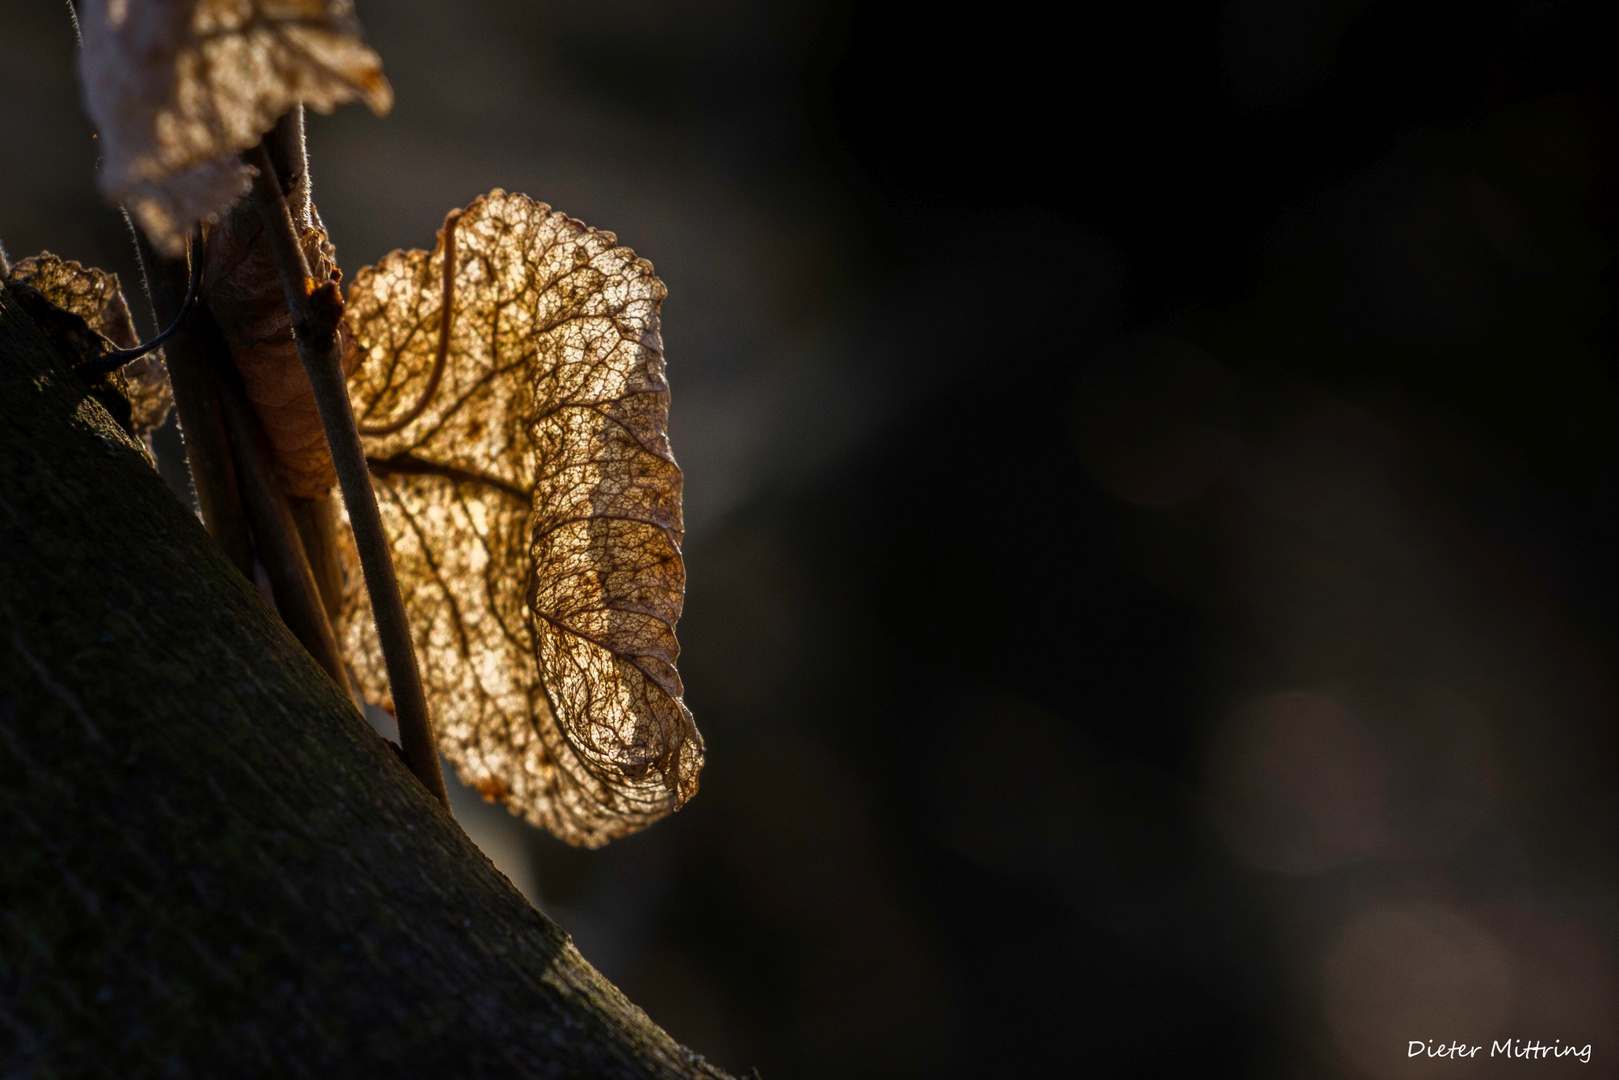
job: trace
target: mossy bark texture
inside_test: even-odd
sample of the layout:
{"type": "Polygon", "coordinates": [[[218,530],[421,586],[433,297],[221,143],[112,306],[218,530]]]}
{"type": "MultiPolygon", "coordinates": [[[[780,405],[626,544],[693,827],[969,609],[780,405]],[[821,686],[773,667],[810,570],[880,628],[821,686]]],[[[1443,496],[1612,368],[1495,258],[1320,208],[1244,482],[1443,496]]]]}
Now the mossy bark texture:
{"type": "Polygon", "coordinates": [[[37,1077],[397,1076],[402,1077],[719,1077],[723,1074],[674,1042],[579,956],[567,938],[496,871],[287,632],[101,407],[82,393],[64,363],[0,286],[0,1075],[37,1077]]]}

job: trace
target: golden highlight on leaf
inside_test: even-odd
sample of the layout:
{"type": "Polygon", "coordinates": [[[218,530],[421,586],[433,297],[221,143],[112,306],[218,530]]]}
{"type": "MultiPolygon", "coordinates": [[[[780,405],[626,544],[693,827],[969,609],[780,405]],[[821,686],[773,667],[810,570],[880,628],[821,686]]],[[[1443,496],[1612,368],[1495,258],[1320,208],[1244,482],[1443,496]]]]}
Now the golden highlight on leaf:
{"type": "Polygon", "coordinates": [[[110,198],[124,203],[156,245],[171,257],[179,257],[192,225],[214,220],[247,192],[250,174],[235,155],[255,145],[281,114],[301,103],[324,113],[344,102],[362,100],[379,116],[391,107],[392,93],[375,52],[365,44],[350,0],[82,0],[78,6],[83,46],[79,64],[87,109],[101,135],[100,187],[110,198]]]}
{"type": "MultiPolygon", "coordinates": [[[[453,288],[445,288],[445,236],[434,251],[396,252],[355,276],[346,317],[360,361],[350,385],[390,538],[442,749],[468,784],[572,844],[593,846],[643,827],[676,809],[695,793],[704,744],[682,699],[674,628],[684,601],[680,472],[667,442],[668,391],[657,318],[665,290],[648,263],[603,233],[523,196],[496,190],[446,222],[454,246],[453,288]],[[453,297],[443,364],[437,362],[446,296],[453,297]]],[[[385,674],[357,568],[351,564],[340,633],[365,691],[373,700],[385,692],[385,674]]]]}
{"type": "MultiPolygon", "coordinates": [[[[46,253],[14,262],[8,279],[34,288],[51,303],[82,318],[90,328],[121,348],[131,348],[139,343],[117,275],[46,253]]],[[[167,371],[160,354],[149,353],[121,368],[132,407],[132,425],[136,435],[151,432],[163,424],[174,401],[167,371]]]]}

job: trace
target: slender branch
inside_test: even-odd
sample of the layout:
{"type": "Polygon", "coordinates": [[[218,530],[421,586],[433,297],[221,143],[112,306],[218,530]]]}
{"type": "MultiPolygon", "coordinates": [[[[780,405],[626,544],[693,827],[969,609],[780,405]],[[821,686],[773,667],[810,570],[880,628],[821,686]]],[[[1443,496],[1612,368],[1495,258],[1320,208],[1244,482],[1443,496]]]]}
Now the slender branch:
{"type": "MultiPolygon", "coordinates": [[[[201,336],[197,309],[191,309],[165,351],[166,360],[193,483],[205,529],[249,582],[253,579],[253,555],[249,531],[242,507],[215,379],[201,336]]],[[[142,267],[159,325],[173,323],[181,310],[183,293],[190,275],[184,260],[166,258],[152,247],[142,231],[135,231],[142,267]]],[[[199,264],[203,254],[193,244],[193,255],[199,264]]]]}
{"type": "Polygon", "coordinates": [[[338,520],[334,498],[328,496],[316,499],[290,499],[291,511],[302,541],[304,550],[329,619],[335,626],[342,608],[343,576],[338,540],[338,520]]]}
{"type": "Polygon", "coordinates": [[[74,370],[76,376],[89,381],[108,375],[159,347],[179,332],[196,301],[201,281],[203,260],[199,255],[192,263],[188,285],[179,309],[165,329],[149,340],[131,347],[114,349],[95,359],[77,366],[74,370]]]}
{"type": "Polygon", "coordinates": [[[414,405],[399,417],[380,425],[359,425],[360,434],[377,436],[391,434],[400,430],[423,413],[434,398],[446,366],[453,319],[454,281],[456,261],[456,227],[463,211],[453,209],[445,218],[442,229],[444,248],[442,275],[442,294],[437,351],[427,382],[414,405]]]}
{"type": "Polygon", "coordinates": [[[287,498],[275,482],[270,463],[270,452],[261,426],[222,337],[215,335],[215,368],[243,502],[252,530],[257,553],[268,575],[281,618],[308,652],[346,693],[350,685],[340,650],[287,498]]]}
{"type": "Polygon", "coordinates": [[[302,228],[310,224],[312,201],[308,170],[304,107],[298,104],[282,115],[264,141],[295,224],[302,228]]]}
{"type": "Polygon", "coordinates": [[[251,197],[266,226],[265,234],[282,281],[301,362],[312,387],[354,533],[394,700],[404,758],[416,777],[447,808],[448,803],[416,657],[392,559],[348,393],[341,360],[338,330],[343,301],[335,283],[312,280],[286,200],[266,147],[262,143],[246,156],[256,170],[251,197]]]}

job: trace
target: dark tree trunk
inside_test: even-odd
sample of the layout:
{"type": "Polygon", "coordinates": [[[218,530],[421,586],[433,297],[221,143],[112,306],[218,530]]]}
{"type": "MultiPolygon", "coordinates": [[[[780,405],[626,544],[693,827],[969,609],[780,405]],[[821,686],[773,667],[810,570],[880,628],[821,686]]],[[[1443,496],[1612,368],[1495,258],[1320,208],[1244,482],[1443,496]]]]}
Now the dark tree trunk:
{"type": "Polygon", "coordinates": [[[671,1039],[579,957],[568,938],[494,869],[285,630],[100,406],[83,396],[62,361],[0,286],[0,1076],[459,1076],[718,1077],[723,1075],[671,1039]]]}

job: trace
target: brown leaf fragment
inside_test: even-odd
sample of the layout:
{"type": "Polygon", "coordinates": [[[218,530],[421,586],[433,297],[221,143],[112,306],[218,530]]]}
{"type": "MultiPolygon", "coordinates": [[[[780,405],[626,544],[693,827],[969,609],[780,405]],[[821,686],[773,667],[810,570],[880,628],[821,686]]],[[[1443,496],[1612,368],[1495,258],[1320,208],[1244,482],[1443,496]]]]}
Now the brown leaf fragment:
{"type": "Polygon", "coordinates": [[[87,109],[101,136],[100,182],[104,194],[125,204],[158,247],[173,258],[182,253],[186,236],[197,222],[214,220],[247,192],[250,175],[235,155],[255,144],[283,112],[300,103],[325,113],[344,102],[361,100],[379,115],[391,108],[392,94],[376,54],[365,44],[350,0],[81,0],[77,8],[83,45],[79,64],[87,109]]]}
{"type": "MultiPolygon", "coordinates": [[[[10,281],[32,287],[54,305],[83,319],[89,328],[120,348],[132,348],[139,343],[117,275],[47,253],[17,261],[11,268],[10,281]]],[[[150,353],[121,368],[132,410],[132,431],[139,436],[162,426],[173,403],[172,390],[161,354],[150,353]]]]}
{"type": "MultiPolygon", "coordinates": [[[[243,202],[207,231],[204,275],[206,304],[223,334],[274,453],[274,469],[278,486],[292,498],[319,499],[329,495],[337,479],[312,389],[299,357],[282,283],[264,233],[263,222],[253,206],[243,202]]],[[[321,282],[338,280],[335,252],[301,179],[300,188],[289,200],[310,271],[321,282]]],[[[346,367],[359,357],[345,352],[346,367]]]]}
{"type": "MultiPolygon", "coordinates": [[[[645,826],[680,807],[696,790],[704,744],[682,699],[674,628],[684,601],[680,472],[667,442],[668,391],[657,318],[665,290],[647,262],[603,233],[520,195],[495,190],[447,222],[457,247],[446,361],[433,385],[444,300],[444,235],[435,251],[395,252],[354,278],[346,316],[360,360],[350,384],[378,491],[440,741],[464,782],[570,843],[592,847],[645,826]]],[[[368,697],[384,693],[386,679],[357,570],[352,568],[339,632],[368,697]]]]}

